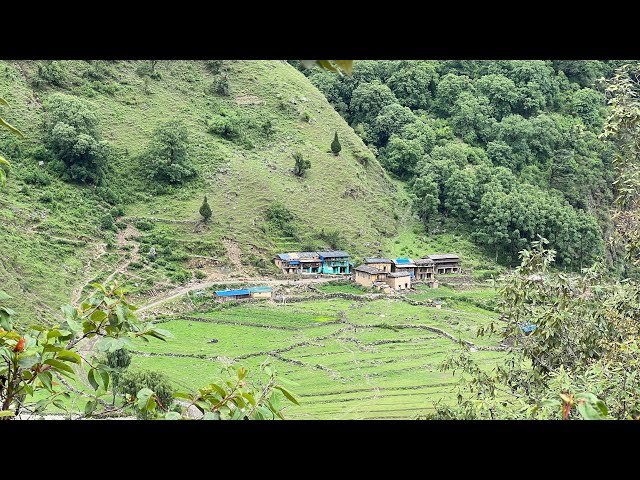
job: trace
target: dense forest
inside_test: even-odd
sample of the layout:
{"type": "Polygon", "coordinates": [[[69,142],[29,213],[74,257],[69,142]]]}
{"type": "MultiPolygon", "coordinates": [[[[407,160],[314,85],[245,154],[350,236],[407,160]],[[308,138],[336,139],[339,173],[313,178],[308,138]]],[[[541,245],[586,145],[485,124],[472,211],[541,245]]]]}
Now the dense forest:
{"type": "MultiPolygon", "coordinates": [[[[605,79],[610,77],[622,61],[455,61],[360,61],[355,63],[352,76],[340,76],[319,69],[303,70],[343,117],[375,152],[386,169],[411,184],[415,211],[429,229],[435,216],[452,217],[498,260],[511,265],[517,262],[519,252],[541,236],[550,240],[550,247],[557,251],[557,265],[575,270],[590,264],[605,253],[605,239],[610,233],[609,207],[612,199],[614,145],[600,138],[606,114],[605,79]]],[[[616,260],[616,253],[608,250],[606,258],[616,260]]]]}

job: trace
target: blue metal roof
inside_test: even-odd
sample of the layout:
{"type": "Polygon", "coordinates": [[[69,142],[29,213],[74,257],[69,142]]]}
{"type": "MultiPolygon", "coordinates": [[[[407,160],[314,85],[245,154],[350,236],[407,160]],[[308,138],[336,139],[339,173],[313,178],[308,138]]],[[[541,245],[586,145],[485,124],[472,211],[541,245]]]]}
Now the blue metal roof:
{"type": "Polygon", "coordinates": [[[218,296],[230,296],[249,295],[250,293],[251,292],[247,289],[242,289],[238,290],[233,290],[217,291],[214,293],[218,296]]]}
{"type": "Polygon", "coordinates": [[[290,259],[289,264],[292,265],[300,264],[300,261],[298,260],[291,260],[290,259]]]}
{"type": "Polygon", "coordinates": [[[522,326],[523,333],[528,334],[532,332],[536,329],[536,325],[529,323],[527,323],[522,326]]]}
{"type": "Polygon", "coordinates": [[[267,286],[258,286],[254,287],[251,287],[247,290],[250,292],[256,293],[257,292],[271,292],[272,290],[272,288],[267,286]]]}
{"type": "Polygon", "coordinates": [[[394,261],[396,261],[396,264],[409,264],[413,263],[411,259],[407,258],[398,258],[394,261]]]}

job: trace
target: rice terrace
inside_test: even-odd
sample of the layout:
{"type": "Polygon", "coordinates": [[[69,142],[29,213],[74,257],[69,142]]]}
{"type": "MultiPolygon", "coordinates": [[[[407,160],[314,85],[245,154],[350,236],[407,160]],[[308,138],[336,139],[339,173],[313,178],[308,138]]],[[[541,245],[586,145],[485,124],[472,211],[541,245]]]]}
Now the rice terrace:
{"type": "Polygon", "coordinates": [[[640,358],[637,329],[640,318],[640,141],[640,65],[637,61],[601,60],[0,60],[0,420],[47,419],[349,420],[640,419],[640,358]]]}

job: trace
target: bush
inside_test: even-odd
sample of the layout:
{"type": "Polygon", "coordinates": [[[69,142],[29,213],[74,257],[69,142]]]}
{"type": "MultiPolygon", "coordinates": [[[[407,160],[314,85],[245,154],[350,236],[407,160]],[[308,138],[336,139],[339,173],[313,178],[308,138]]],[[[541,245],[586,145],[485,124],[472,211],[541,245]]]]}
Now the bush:
{"type": "Polygon", "coordinates": [[[204,62],[206,67],[212,74],[217,75],[221,72],[223,65],[223,60],[208,60],[204,62]]]}
{"type": "Polygon", "coordinates": [[[271,138],[274,134],[275,132],[275,128],[271,119],[265,119],[260,128],[262,132],[267,138],[271,138]]]}
{"type": "Polygon", "coordinates": [[[107,230],[115,230],[115,224],[113,216],[110,215],[112,214],[106,214],[101,217],[100,221],[100,225],[102,229],[107,230]]]}
{"type": "Polygon", "coordinates": [[[301,115],[302,120],[308,123],[310,122],[312,118],[310,113],[309,112],[305,110],[301,115]]]}
{"type": "Polygon", "coordinates": [[[216,75],[209,86],[209,93],[216,94],[214,95],[228,96],[230,92],[229,89],[229,83],[227,75],[223,74],[224,75],[216,75]]]}
{"type": "Polygon", "coordinates": [[[32,84],[36,87],[40,87],[45,84],[62,87],[66,81],[67,77],[67,73],[62,62],[58,61],[46,61],[39,63],[37,68],[38,76],[32,84]]]}
{"type": "Polygon", "coordinates": [[[294,152],[293,157],[295,162],[294,169],[294,174],[299,177],[303,177],[307,170],[311,169],[311,161],[305,158],[302,152],[294,152]]]}
{"type": "MultiPolygon", "coordinates": [[[[139,370],[137,371],[126,371],[121,377],[119,383],[119,389],[122,394],[132,397],[136,397],[139,391],[144,388],[152,390],[157,396],[164,408],[169,409],[173,403],[173,396],[174,390],[168,378],[163,374],[159,372],[146,370],[139,370]]],[[[134,406],[138,418],[143,419],[148,419],[147,415],[141,412],[134,406]]]]}
{"type": "Polygon", "coordinates": [[[111,208],[110,213],[114,218],[119,217],[124,215],[124,208],[121,206],[113,206],[115,207],[111,208]]]}
{"type": "Polygon", "coordinates": [[[145,219],[139,219],[134,222],[134,226],[138,229],[144,231],[150,231],[154,228],[154,224],[150,221],[145,219]]]}
{"type": "Polygon", "coordinates": [[[344,239],[341,234],[339,230],[325,230],[324,228],[318,233],[318,238],[326,242],[333,249],[340,249],[344,243],[344,239]]]}
{"type": "Polygon", "coordinates": [[[207,278],[207,274],[201,270],[196,270],[194,274],[196,279],[202,280],[203,279],[207,278]]]}
{"type": "Polygon", "coordinates": [[[52,203],[53,201],[53,196],[51,192],[45,192],[39,197],[39,201],[42,203],[52,203]]]}
{"type": "Polygon", "coordinates": [[[239,116],[234,113],[228,112],[223,112],[222,114],[216,115],[207,122],[207,128],[208,132],[214,134],[222,136],[223,138],[230,139],[238,138],[241,133],[241,120],[239,116]]]}
{"type": "Polygon", "coordinates": [[[174,282],[179,283],[184,283],[192,279],[192,273],[189,271],[179,267],[176,267],[175,270],[170,273],[169,276],[174,282]]]}
{"type": "Polygon", "coordinates": [[[119,195],[118,195],[109,188],[107,187],[96,187],[95,192],[99,198],[108,203],[112,205],[117,205],[115,204],[121,203],[121,199],[119,195]]]}
{"type": "Polygon", "coordinates": [[[52,180],[50,175],[45,171],[38,169],[34,169],[28,171],[23,178],[24,182],[31,185],[46,186],[50,184],[52,180]]]}

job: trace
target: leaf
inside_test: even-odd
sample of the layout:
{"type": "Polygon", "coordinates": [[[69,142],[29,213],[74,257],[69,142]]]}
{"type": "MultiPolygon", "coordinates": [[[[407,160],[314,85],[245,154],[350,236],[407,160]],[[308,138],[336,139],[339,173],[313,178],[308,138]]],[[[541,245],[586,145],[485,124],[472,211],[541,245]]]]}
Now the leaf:
{"type": "Polygon", "coordinates": [[[287,390],[283,387],[278,385],[273,388],[280,390],[284,395],[287,399],[296,405],[299,406],[298,402],[292,394],[287,390]]]}
{"type": "Polygon", "coordinates": [[[111,337],[103,337],[95,343],[95,349],[102,352],[113,351],[111,350],[114,345],[115,341],[115,339],[111,337]]]}
{"type": "Polygon", "coordinates": [[[66,410],[66,407],[63,401],[59,398],[55,398],[52,403],[53,403],[53,405],[62,410],[66,410]]]}
{"type": "Polygon", "coordinates": [[[577,405],[577,409],[584,420],[602,420],[607,419],[608,410],[604,402],[591,393],[585,392],[577,395],[576,397],[577,405]]]}
{"type": "Polygon", "coordinates": [[[89,316],[90,320],[97,324],[101,323],[106,317],[107,319],[107,315],[104,311],[100,310],[96,310],[89,316]]]}
{"type": "Polygon", "coordinates": [[[1,117],[0,118],[0,126],[3,126],[19,136],[24,138],[24,134],[19,130],[7,122],[1,117]]]}
{"type": "Polygon", "coordinates": [[[3,410],[5,411],[0,411],[0,418],[5,417],[11,417],[15,416],[15,413],[13,411],[9,410],[3,410]]]}
{"type": "Polygon", "coordinates": [[[221,420],[220,413],[216,411],[217,412],[209,412],[205,413],[202,419],[205,420],[221,420]]]}
{"type": "Polygon", "coordinates": [[[155,406],[155,400],[153,399],[154,393],[151,389],[147,388],[143,388],[136,394],[138,408],[143,411],[151,411],[155,406]]]}
{"type": "Polygon", "coordinates": [[[90,384],[94,390],[98,390],[99,386],[99,384],[95,377],[96,373],[95,374],[96,370],[93,368],[91,368],[88,373],[88,380],[90,384]]]}
{"type": "Polygon", "coordinates": [[[52,366],[54,369],[69,373],[69,374],[73,375],[74,373],[73,369],[65,363],[55,359],[47,359],[42,363],[52,366]]]}
{"type": "Polygon", "coordinates": [[[5,292],[1,290],[0,291],[0,301],[5,301],[11,299],[13,298],[10,296],[5,292]]]}
{"type": "Polygon", "coordinates": [[[37,375],[38,379],[47,390],[51,392],[53,391],[52,382],[52,376],[50,372],[42,372],[37,375]]]}
{"type": "Polygon", "coordinates": [[[72,362],[70,363],[80,364],[81,362],[81,358],[77,353],[66,350],[63,350],[58,353],[57,358],[63,361],[72,362]]]}
{"type": "Polygon", "coordinates": [[[95,410],[97,406],[97,401],[93,400],[89,400],[85,405],[84,412],[86,416],[90,416],[95,410]]]}
{"type": "Polygon", "coordinates": [[[39,362],[39,357],[37,354],[33,353],[34,354],[27,355],[23,354],[19,356],[18,365],[22,368],[28,369],[39,362]]]}
{"type": "Polygon", "coordinates": [[[165,420],[180,420],[183,418],[182,417],[178,412],[170,411],[171,412],[167,412],[164,417],[165,420]]]}
{"type": "Polygon", "coordinates": [[[8,102],[4,99],[5,98],[0,97],[0,104],[2,104],[6,106],[9,106],[8,102]]]}
{"type": "Polygon", "coordinates": [[[327,60],[316,60],[317,64],[321,66],[322,68],[333,72],[337,72],[337,69],[327,60]]]}

